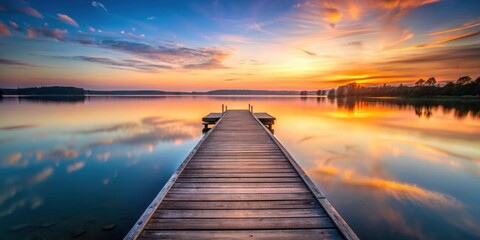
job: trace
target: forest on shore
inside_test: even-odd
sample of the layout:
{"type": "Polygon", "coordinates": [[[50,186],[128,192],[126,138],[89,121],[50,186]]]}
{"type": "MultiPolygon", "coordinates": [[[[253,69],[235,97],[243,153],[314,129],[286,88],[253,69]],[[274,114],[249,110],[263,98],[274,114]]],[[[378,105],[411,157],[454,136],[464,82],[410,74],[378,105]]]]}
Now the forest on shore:
{"type": "Polygon", "coordinates": [[[434,77],[430,77],[428,80],[420,79],[412,86],[405,85],[401,84],[397,86],[386,85],[378,86],[362,86],[354,82],[341,86],[336,89],[331,89],[329,92],[321,90],[317,91],[317,95],[327,95],[330,97],[356,97],[354,96],[363,97],[417,97],[440,96],[480,96],[480,76],[474,80],[468,76],[464,76],[453,82],[448,82],[442,86],[443,85],[438,84],[434,77]]]}

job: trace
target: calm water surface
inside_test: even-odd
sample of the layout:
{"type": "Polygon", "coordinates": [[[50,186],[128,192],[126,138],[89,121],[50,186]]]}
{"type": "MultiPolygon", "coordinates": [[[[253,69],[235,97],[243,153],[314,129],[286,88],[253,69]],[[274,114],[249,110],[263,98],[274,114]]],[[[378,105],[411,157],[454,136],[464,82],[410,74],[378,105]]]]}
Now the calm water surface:
{"type": "Polygon", "coordinates": [[[66,101],[5,98],[0,103],[0,239],[69,239],[75,229],[85,230],[86,234],[76,239],[121,239],[127,232],[190,151],[202,136],[201,117],[210,112],[219,111],[222,102],[230,108],[246,108],[250,102],[257,111],[265,111],[277,117],[274,133],[286,147],[358,235],[364,239],[480,239],[480,102],[470,101],[465,102],[386,99],[344,100],[337,101],[323,98],[277,97],[209,97],[166,97],[93,97],[66,101]],[[103,225],[117,224],[113,231],[102,231],[103,225]]]}

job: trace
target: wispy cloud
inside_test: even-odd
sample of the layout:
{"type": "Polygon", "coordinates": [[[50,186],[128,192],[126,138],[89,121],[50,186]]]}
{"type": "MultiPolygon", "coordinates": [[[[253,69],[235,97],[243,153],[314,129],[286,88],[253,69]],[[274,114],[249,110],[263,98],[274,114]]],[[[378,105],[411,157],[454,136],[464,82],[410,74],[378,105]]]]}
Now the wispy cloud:
{"type": "Polygon", "coordinates": [[[407,200],[415,203],[419,203],[434,208],[447,208],[462,209],[463,205],[460,201],[448,195],[441,193],[428,190],[414,185],[388,180],[381,179],[379,178],[363,177],[354,176],[347,172],[343,176],[343,182],[358,187],[363,187],[382,191],[386,194],[398,200],[407,200]]]}
{"type": "Polygon", "coordinates": [[[177,67],[190,69],[195,68],[206,68],[210,69],[215,68],[225,68],[222,62],[226,57],[230,56],[230,52],[229,52],[215,48],[195,48],[179,47],[179,48],[163,46],[160,45],[156,47],[148,44],[127,41],[107,40],[103,40],[95,44],[100,47],[127,53],[152,60],[159,61],[167,64],[174,65],[177,67]]]}
{"type": "Polygon", "coordinates": [[[87,134],[94,134],[106,132],[113,132],[123,130],[128,130],[136,128],[138,126],[137,123],[131,122],[133,123],[127,122],[129,123],[124,123],[106,126],[95,128],[84,130],[76,131],[76,133],[87,134]]]}
{"type": "Polygon", "coordinates": [[[66,169],[68,173],[70,173],[80,170],[86,165],[84,161],[80,161],[80,162],[75,163],[68,166],[67,165],[67,169],[66,169]]]}
{"type": "Polygon", "coordinates": [[[49,152],[43,153],[42,155],[42,159],[58,161],[59,160],[70,160],[78,158],[79,154],[78,150],[67,148],[60,147],[62,148],[55,149],[49,152]]]}
{"type": "Polygon", "coordinates": [[[471,24],[467,24],[463,26],[459,27],[452,28],[448,29],[441,30],[441,31],[432,32],[428,35],[438,35],[452,32],[459,31],[480,26],[480,23],[473,23],[471,24]]]}
{"type": "Polygon", "coordinates": [[[126,32],[122,30],[120,33],[123,35],[125,35],[132,38],[140,39],[145,37],[145,34],[137,34],[130,32],[126,32]]]}
{"type": "Polygon", "coordinates": [[[341,19],[343,15],[338,9],[331,7],[326,7],[321,9],[321,13],[323,14],[324,18],[324,20],[330,23],[332,28],[334,28],[336,23],[341,20],[341,19]]]}
{"type": "Polygon", "coordinates": [[[0,130],[12,130],[25,129],[37,127],[37,125],[9,125],[11,126],[6,126],[0,127],[0,130]]]}
{"type": "Polygon", "coordinates": [[[77,27],[79,27],[78,23],[72,18],[69,16],[65,14],[62,14],[58,13],[57,16],[59,20],[67,24],[77,27]]]}
{"type": "Polygon", "coordinates": [[[0,21],[0,36],[11,36],[12,34],[8,28],[4,23],[0,21]]]}
{"type": "Polygon", "coordinates": [[[156,64],[143,61],[136,60],[130,59],[116,59],[100,57],[82,56],[75,56],[70,59],[76,60],[95,63],[99,63],[104,65],[116,67],[120,67],[125,70],[137,71],[146,72],[155,72],[159,70],[171,69],[173,67],[166,65],[156,64]]]}
{"type": "Polygon", "coordinates": [[[459,35],[448,37],[437,42],[434,44],[440,44],[455,41],[468,38],[474,37],[480,35],[480,29],[479,31],[471,32],[459,35]]]}
{"type": "Polygon", "coordinates": [[[9,25],[14,29],[20,31],[21,29],[19,25],[15,22],[13,21],[9,21],[9,25]]]}
{"type": "Polygon", "coordinates": [[[107,8],[104,6],[105,5],[99,2],[93,1],[91,3],[92,6],[98,8],[102,9],[106,12],[108,12],[107,8]]]}
{"type": "Polygon", "coordinates": [[[156,116],[144,117],[138,125],[134,128],[128,124],[119,124],[109,127],[102,127],[97,129],[106,128],[111,128],[118,129],[115,131],[123,131],[127,133],[126,135],[115,138],[104,138],[83,146],[83,149],[87,149],[109,145],[116,144],[138,145],[143,146],[154,146],[158,141],[167,142],[173,142],[181,140],[181,141],[193,138],[198,129],[198,125],[184,120],[174,119],[168,119],[156,116]],[[123,129],[119,126],[125,125],[123,129]]]}
{"type": "MultiPolygon", "coordinates": [[[[28,67],[39,67],[41,66],[37,65],[27,63],[14,60],[6,59],[1,59],[0,57],[0,64],[7,65],[15,66],[28,67]]],[[[31,127],[35,127],[32,125],[24,125],[20,126],[12,126],[18,128],[10,128],[13,129],[17,129],[31,127]]],[[[11,129],[1,128],[0,129],[1,130],[9,130],[11,129]]]]}
{"type": "Polygon", "coordinates": [[[43,18],[43,16],[40,12],[33,8],[29,7],[22,7],[17,10],[25,14],[38,18],[43,18]]]}
{"type": "Polygon", "coordinates": [[[313,52],[305,50],[302,50],[302,51],[311,56],[317,56],[317,54],[313,52]]]}
{"type": "Polygon", "coordinates": [[[390,64],[393,66],[398,66],[398,63],[405,67],[405,64],[409,64],[434,63],[439,63],[443,62],[447,65],[453,66],[457,66],[459,64],[468,64],[473,66],[480,63],[480,45],[475,45],[457,47],[441,48],[434,52],[418,54],[412,54],[404,55],[393,60],[387,61],[383,64],[390,64]]]}
{"type": "Polygon", "coordinates": [[[254,30],[259,32],[268,33],[267,31],[263,29],[264,24],[262,23],[254,23],[250,25],[249,25],[248,29],[250,30],[254,30]]]}
{"type": "Polygon", "coordinates": [[[44,181],[52,175],[54,171],[53,172],[53,167],[47,167],[27,180],[28,184],[30,185],[37,184],[44,181]]]}
{"type": "Polygon", "coordinates": [[[65,39],[66,32],[67,31],[56,28],[54,29],[50,29],[46,26],[38,28],[32,27],[27,30],[27,37],[30,38],[43,37],[55,39],[59,41],[64,41],[65,39]]]}
{"type": "Polygon", "coordinates": [[[471,38],[476,37],[480,35],[480,29],[479,31],[471,32],[463,34],[445,37],[439,40],[429,43],[411,46],[410,47],[400,48],[389,50],[388,51],[405,51],[420,49],[434,48],[443,47],[445,43],[448,43],[457,41],[471,38]]]}
{"type": "Polygon", "coordinates": [[[151,16],[147,18],[145,19],[147,20],[154,20],[155,18],[155,16],[151,16]]]}
{"type": "Polygon", "coordinates": [[[361,41],[351,41],[353,42],[346,43],[346,47],[347,46],[358,48],[362,48],[363,46],[363,42],[361,41]]]}

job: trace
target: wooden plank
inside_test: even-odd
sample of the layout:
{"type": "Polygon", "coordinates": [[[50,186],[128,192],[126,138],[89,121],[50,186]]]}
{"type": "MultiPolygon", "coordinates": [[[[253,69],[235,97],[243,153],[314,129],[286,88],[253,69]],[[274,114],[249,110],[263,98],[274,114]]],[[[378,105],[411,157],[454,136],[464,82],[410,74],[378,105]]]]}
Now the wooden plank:
{"type": "Polygon", "coordinates": [[[190,188],[176,188],[174,187],[170,189],[170,193],[177,193],[192,194],[196,193],[200,194],[205,193],[232,194],[255,193],[265,193],[265,194],[269,193],[273,194],[288,193],[309,193],[309,190],[304,186],[300,187],[292,187],[288,188],[284,187],[283,188],[279,187],[275,188],[219,188],[204,187],[190,188]]]}
{"type": "Polygon", "coordinates": [[[224,168],[216,169],[194,168],[187,168],[184,170],[184,174],[215,174],[219,173],[223,174],[238,173],[294,173],[296,174],[295,170],[290,168],[224,168]]]}
{"type": "Polygon", "coordinates": [[[146,230],[140,239],[183,239],[187,240],[196,239],[202,240],[217,239],[231,240],[232,239],[252,239],[275,240],[290,240],[294,239],[311,240],[333,240],[342,239],[342,237],[337,229],[330,229],[306,229],[284,230],[223,230],[225,231],[207,230],[188,231],[178,230],[162,231],[154,230],[146,230]]]}
{"type": "Polygon", "coordinates": [[[264,158],[256,157],[234,157],[230,158],[224,157],[195,157],[194,161],[214,161],[219,162],[224,161],[228,162],[235,161],[239,162],[242,161],[246,161],[244,162],[250,161],[271,163],[282,162],[288,162],[288,160],[284,158],[274,158],[262,157],[264,158]]]}
{"type": "Polygon", "coordinates": [[[160,207],[162,209],[195,209],[199,210],[206,209],[228,209],[232,210],[241,209],[248,209],[252,210],[257,209],[301,209],[318,208],[319,206],[318,202],[313,199],[311,200],[288,200],[266,201],[169,201],[165,200],[160,207]]]}
{"type": "Polygon", "coordinates": [[[265,194],[250,193],[236,194],[214,194],[204,193],[200,194],[176,193],[170,193],[163,199],[173,201],[177,200],[182,201],[237,201],[241,200],[248,201],[256,201],[261,200],[265,201],[270,200],[310,200],[315,198],[309,193],[299,193],[265,194]]]}
{"type": "Polygon", "coordinates": [[[301,187],[305,187],[305,184],[302,182],[291,182],[281,183],[277,182],[257,183],[259,182],[252,183],[232,182],[228,182],[198,183],[180,182],[176,182],[173,187],[176,188],[278,188],[301,187]]]}
{"type": "Polygon", "coordinates": [[[279,218],[312,217],[318,217],[327,216],[323,209],[317,208],[312,209],[271,209],[249,210],[210,210],[212,209],[204,210],[172,210],[158,209],[154,214],[153,218],[162,218],[164,219],[173,218],[177,219],[182,218],[190,219],[215,218],[279,218]]]}
{"type": "Polygon", "coordinates": [[[229,177],[233,178],[238,177],[255,177],[257,178],[266,177],[270,178],[275,177],[297,177],[298,175],[296,172],[292,173],[189,173],[191,172],[185,174],[184,173],[182,177],[204,178],[221,177],[219,178],[229,177]]]}
{"type": "Polygon", "coordinates": [[[333,222],[327,217],[309,217],[287,218],[237,218],[236,219],[228,218],[190,219],[152,219],[147,225],[145,229],[151,230],[155,229],[162,230],[196,230],[200,229],[221,230],[227,230],[250,229],[254,230],[263,229],[308,229],[329,228],[333,228],[334,226],[333,222]]]}
{"type": "Polygon", "coordinates": [[[282,159],[266,161],[258,161],[247,159],[242,160],[238,160],[226,159],[222,161],[212,160],[201,160],[194,158],[188,166],[212,166],[231,165],[241,165],[245,166],[254,165],[267,165],[272,167],[277,166],[286,166],[291,168],[291,166],[287,160],[286,159],[282,159]]]}
{"type": "Polygon", "coordinates": [[[261,178],[255,177],[226,177],[220,178],[222,177],[216,178],[188,178],[181,176],[181,177],[177,179],[177,182],[212,182],[220,182],[225,183],[229,182],[248,183],[276,183],[299,182],[303,182],[301,178],[299,177],[278,177],[274,178],[270,177],[261,178]]]}
{"type": "Polygon", "coordinates": [[[192,162],[185,168],[188,169],[218,169],[218,171],[221,171],[221,169],[229,168],[244,169],[261,168],[274,169],[291,169],[291,166],[286,163],[278,163],[272,162],[268,163],[248,162],[228,162],[224,163],[220,162],[221,163],[215,162],[206,162],[202,163],[196,162],[192,162]]]}

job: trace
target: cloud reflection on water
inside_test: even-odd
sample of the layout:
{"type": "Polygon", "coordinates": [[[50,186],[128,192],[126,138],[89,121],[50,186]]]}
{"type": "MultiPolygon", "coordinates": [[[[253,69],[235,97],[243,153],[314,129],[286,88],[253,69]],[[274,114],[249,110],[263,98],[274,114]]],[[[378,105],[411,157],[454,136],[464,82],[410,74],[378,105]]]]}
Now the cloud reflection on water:
{"type": "Polygon", "coordinates": [[[101,138],[82,147],[86,149],[108,145],[120,144],[149,146],[154,146],[158,142],[172,142],[192,139],[198,136],[199,122],[191,122],[179,119],[172,119],[156,116],[144,117],[139,123],[128,123],[102,127],[83,131],[85,133],[98,133],[107,131],[116,131],[124,133],[123,135],[114,137],[101,138]]]}
{"type": "MultiPolygon", "coordinates": [[[[34,186],[48,179],[54,172],[54,168],[62,166],[67,173],[73,173],[85,168],[89,159],[105,162],[114,157],[124,156],[130,159],[124,166],[129,167],[137,164],[141,154],[153,152],[154,146],[161,142],[177,144],[185,140],[194,139],[200,134],[201,125],[197,122],[158,116],[142,117],[138,122],[128,122],[103,126],[80,130],[70,131],[71,140],[62,142],[52,149],[40,149],[32,150],[27,148],[24,152],[14,152],[4,157],[0,164],[1,168],[24,167],[30,164],[45,166],[42,170],[23,180],[17,179],[2,182],[0,190],[0,217],[12,214],[16,211],[25,207],[35,209],[41,206],[44,200],[36,195],[34,186]],[[61,162],[78,160],[81,155],[85,157],[85,160],[73,162],[65,166],[61,162]],[[115,145],[127,145],[132,147],[109,149],[115,145]],[[81,141],[75,139],[82,136],[86,136],[81,141]],[[144,150],[135,150],[135,147],[140,147],[144,150]],[[76,141],[83,142],[83,144],[76,144],[76,141]]],[[[115,171],[113,175],[109,174],[101,180],[104,185],[108,184],[119,174],[115,171]]],[[[4,127],[9,130],[28,128],[16,126],[4,127]]],[[[34,141],[40,142],[44,139],[40,138],[34,141]]],[[[56,137],[55,133],[50,135],[56,137]]]]}

